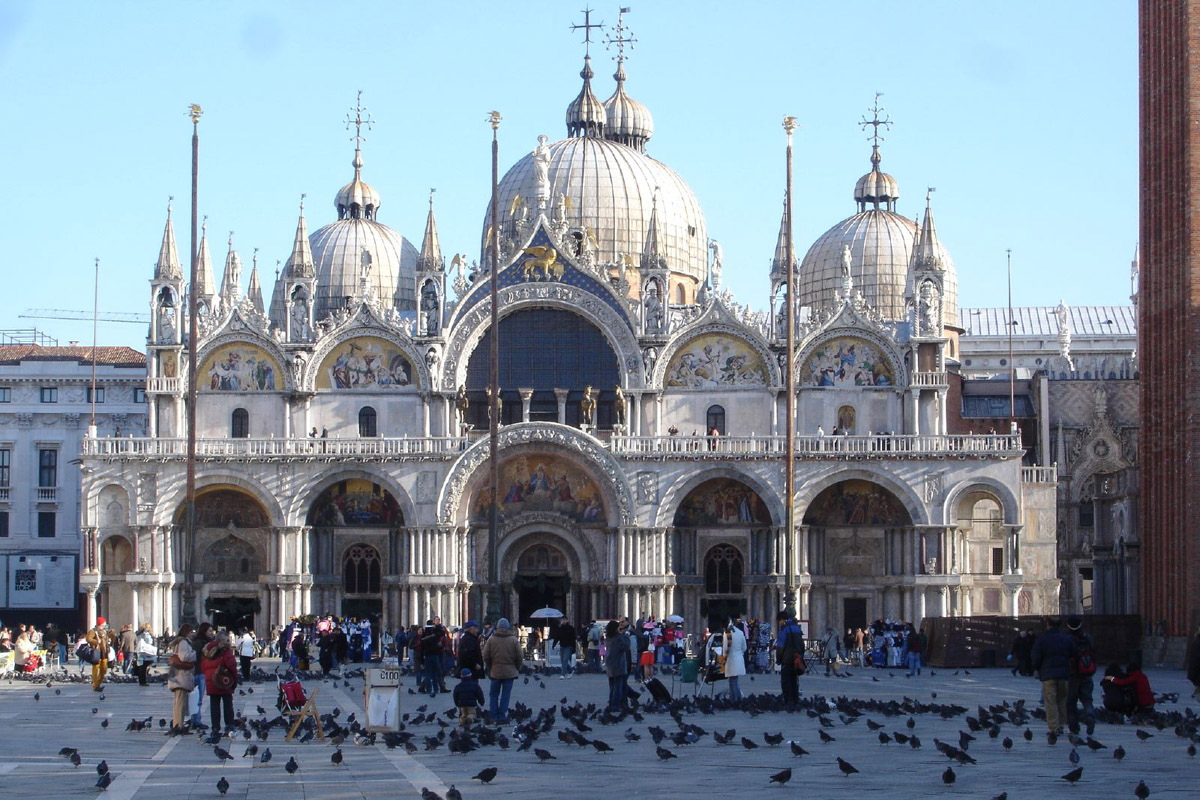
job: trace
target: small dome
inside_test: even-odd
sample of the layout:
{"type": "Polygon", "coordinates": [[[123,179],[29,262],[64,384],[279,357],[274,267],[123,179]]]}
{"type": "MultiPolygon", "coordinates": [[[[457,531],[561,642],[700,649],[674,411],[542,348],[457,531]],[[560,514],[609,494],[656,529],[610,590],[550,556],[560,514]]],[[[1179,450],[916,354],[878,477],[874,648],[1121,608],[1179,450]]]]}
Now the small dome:
{"type": "MultiPolygon", "coordinates": [[[[845,245],[850,247],[854,288],[863,294],[865,301],[889,321],[901,321],[907,319],[905,298],[912,253],[918,229],[917,222],[886,209],[870,208],[839,222],[814,242],[802,260],[799,272],[799,292],[801,305],[820,306],[833,302],[842,285],[842,252],[845,245]]],[[[947,325],[957,325],[957,285],[955,268],[949,254],[939,242],[938,246],[944,271],[944,318],[947,325]]]]}
{"type": "Polygon", "coordinates": [[[604,133],[606,139],[624,144],[644,152],[646,142],[653,136],[653,117],[648,108],[628,95],[625,90],[624,85],[627,75],[619,62],[617,71],[614,75],[617,85],[616,92],[603,104],[606,110],[607,122],[604,133]]]}
{"type": "Polygon", "coordinates": [[[398,232],[372,219],[350,217],[341,219],[317,230],[309,237],[316,277],[315,319],[322,319],[346,304],[346,298],[358,296],[365,251],[370,254],[369,285],[384,306],[390,305],[400,311],[415,311],[415,274],[419,254],[415,247],[398,232]]]}
{"type": "MultiPolygon", "coordinates": [[[[657,187],[658,191],[658,232],[669,270],[702,283],[706,275],[708,255],[706,225],[699,202],[686,182],[669,167],[630,147],[606,139],[570,138],[549,144],[550,162],[547,171],[550,207],[546,216],[553,216],[561,194],[569,199],[565,220],[572,226],[583,225],[594,231],[599,248],[596,256],[601,263],[619,263],[626,254],[636,261],[643,251],[657,187]],[[586,182],[582,174],[586,162],[586,182]]],[[[534,155],[530,153],[511,167],[498,184],[501,231],[522,213],[512,211],[518,194],[523,202],[533,202],[537,195],[537,179],[534,155]]],[[[488,215],[484,213],[482,251],[487,251],[488,215]]]]}
{"type": "Polygon", "coordinates": [[[360,151],[356,150],[352,164],[355,170],[354,179],[339,190],[335,199],[335,206],[337,210],[339,220],[354,218],[375,219],[381,202],[379,195],[371,186],[361,179],[361,172],[363,164],[360,151]]]}
{"type": "Polygon", "coordinates": [[[889,211],[895,211],[895,205],[899,198],[899,190],[898,183],[890,174],[883,172],[879,169],[881,158],[877,144],[874,148],[871,156],[872,170],[857,181],[854,193],[854,199],[859,205],[859,211],[864,210],[867,205],[877,206],[881,205],[889,211]]]}
{"type": "Polygon", "coordinates": [[[594,76],[590,63],[590,56],[585,56],[585,63],[580,75],[584,81],[583,86],[579,94],[569,105],[566,112],[566,122],[569,136],[585,136],[598,137],[602,135],[607,121],[607,113],[604,105],[591,90],[590,81],[594,76]]]}

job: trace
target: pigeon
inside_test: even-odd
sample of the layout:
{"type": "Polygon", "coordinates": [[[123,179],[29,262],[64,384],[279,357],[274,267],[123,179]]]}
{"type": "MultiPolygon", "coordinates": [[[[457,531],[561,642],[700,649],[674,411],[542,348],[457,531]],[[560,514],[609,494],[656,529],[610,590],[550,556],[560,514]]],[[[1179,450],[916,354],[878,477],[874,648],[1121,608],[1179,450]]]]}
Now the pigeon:
{"type": "Polygon", "coordinates": [[[339,746],[334,752],[331,756],[331,763],[335,766],[340,766],[343,762],[343,755],[342,751],[339,746]]]}
{"type": "Polygon", "coordinates": [[[258,751],[258,746],[253,744],[248,746],[244,752],[243,757],[244,758],[252,756],[257,755],[258,751]]]}
{"type": "Polygon", "coordinates": [[[777,746],[782,743],[784,737],[783,736],[782,732],[773,735],[766,732],[764,732],[763,737],[765,742],[772,747],[777,746]]]}
{"type": "Polygon", "coordinates": [[[221,797],[225,796],[228,790],[230,785],[226,778],[223,775],[218,781],[216,787],[221,797]]]}
{"type": "Polygon", "coordinates": [[[233,759],[232,755],[226,750],[218,746],[214,746],[214,753],[220,761],[231,760],[233,759]]]}
{"type": "Polygon", "coordinates": [[[668,749],[657,745],[656,752],[658,758],[665,761],[673,758],[677,758],[676,754],[668,749]]]}
{"type": "Polygon", "coordinates": [[[285,764],[285,769],[289,775],[294,775],[299,768],[299,766],[294,757],[290,757],[286,765],[285,764]]]}
{"type": "Polygon", "coordinates": [[[1010,737],[1006,736],[1002,741],[1002,746],[1006,751],[1010,751],[1013,746],[1013,741],[1010,737]]]}
{"type": "Polygon", "coordinates": [[[823,730],[818,729],[818,733],[819,737],[823,743],[829,743],[835,741],[835,737],[828,734],[823,730]]]}
{"type": "Polygon", "coordinates": [[[791,750],[794,756],[797,757],[810,754],[807,751],[795,742],[789,742],[791,750]]]}
{"type": "Polygon", "coordinates": [[[1134,791],[1135,796],[1141,800],[1146,800],[1149,796],[1151,792],[1143,780],[1141,780],[1134,791]]]}
{"type": "Polygon", "coordinates": [[[631,742],[636,742],[640,740],[641,736],[634,732],[632,728],[628,728],[624,734],[626,741],[631,742]]]}
{"type": "Polygon", "coordinates": [[[107,764],[106,760],[102,760],[96,767],[97,774],[101,776],[109,772],[109,768],[107,764]]]}
{"type": "Polygon", "coordinates": [[[498,772],[497,768],[493,767],[487,767],[472,777],[472,780],[479,780],[482,784],[487,784],[494,780],[498,772]]]}
{"type": "Polygon", "coordinates": [[[612,752],[613,748],[604,742],[598,739],[591,741],[591,744],[597,752],[602,753],[612,752]]]}
{"type": "Polygon", "coordinates": [[[844,775],[848,777],[850,774],[854,774],[859,772],[854,766],[840,757],[837,757],[837,760],[839,768],[844,775]]]}
{"type": "Polygon", "coordinates": [[[951,767],[947,767],[947,769],[943,772],[942,777],[943,783],[948,786],[953,785],[957,777],[957,776],[951,767]]]}
{"type": "Polygon", "coordinates": [[[106,790],[111,784],[113,780],[111,773],[105,771],[99,778],[95,786],[102,790],[106,790]]]}
{"type": "Polygon", "coordinates": [[[1106,746],[1089,736],[1086,740],[1085,743],[1088,748],[1093,751],[1096,751],[1100,749],[1106,749],[1106,746]]]}
{"type": "Polygon", "coordinates": [[[792,777],[792,768],[787,768],[775,774],[770,776],[770,782],[782,785],[786,784],[792,777]]]}
{"type": "Polygon", "coordinates": [[[101,725],[102,729],[106,729],[109,725],[109,721],[106,717],[106,719],[102,720],[101,725]]]}
{"type": "Polygon", "coordinates": [[[462,795],[456,788],[452,783],[450,787],[447,791],[446,796],[446,800],[462,800],[462,795]]]}
{"type": "Polygon", "coordinates": [[[1134,732],[1138,739],[1144,742],[1150,738],[1153,738],[1153,734],[1150,733],[1142,729],[1138,729],[1134,732]]]}
{"type": "Polygon", "coordinates": [[[442,800],[441,796],[425,787],[422,787],[421,794],[422,800],[442,800]]]}
{"type": "Polygon", "coordinates": [[[546,750],[539,748],[537,748],[533,750],[539,761],[539,763],[543,763],[549,760],[557,760],[553,754],[546,750]]]}
{"type": "Polygon", "coordinates": [[[748,750],[757,749],[758,745],[752,740],[746,737],[742,737],[741,742],[744,748],[748,750]]]}
{"type": "Polygon", "coordinates": [[[880,732],[878,735],[878,739],[881,745],[881,746],[889,744],[892,740],[890,736],[885,732],[880,732]]]}
{"type": "Polygon", "coordinates": [[[34,698],[35,702],[41,701],[40,700],[40,693],[35,693],[34,698]]]}
{"type": "Polygon", "coordinates": [[[883,728],[884,726],[883,724],[877,723],[872,720],[868,719],[866,722],[868,729],[872,731],[877,731],[883,728]]]}
{"type": "Polygon", "coordinates": [[[1026,728],[1024,731],[1023,736],[1026,741],[1032,741],[1033,737],[1032,729],[1026,728]]]}
{"type": "Polygon", "coordinates": [[[1119,761],[1123,759],[1126,753],[1125,749],[1119,745],[1113,750],[1113,758],[1119,761]]]}
{"type": "Polygon", "coordinates": [[[1065,774],[1060,778],[1072,784],[1076,783],[1081,778],[1083,771],[1083,767],[1078,767],[1065,774]]]}
{"type": "Polygon", "coordinates": [[[1197,750],[1195,744],[1189,744],[1189,745],[1186,751],[1190,757],[1195,757],[1197,750]]]}
{"type": "Polygon", "coordinates": [[[81,757],[78,752],[79,751],[75,751],[70,754],[69,759],[75,768],[81,765],[81,757]]]}
{"type": "Polygon", "coordinates": [[[1003,792],[990,799],[993,800],[1008,800],[1008,796],[1007,792],[1003,792]]]}
{"type": "Polygon", "coordinates": [[[1070,762],[1074,765],[1078,765],[1080,758],[1078,751],[1073,747],[1070,752],[1068,757],[1070,762]]]}
{"type": "Polygon", "coordinates": [[[919,737],[914,735],[915,736],[910,737],[909,742],[910,747],[914,750],[921,748],[921,741],[919,737]]]}
{"type": "Polygon", "coordinates": [[[263,752],[259,759],[261,763],[265,764],[270,762],[272,758],[272,754],[270,749],[266,748],[263,752]]]}

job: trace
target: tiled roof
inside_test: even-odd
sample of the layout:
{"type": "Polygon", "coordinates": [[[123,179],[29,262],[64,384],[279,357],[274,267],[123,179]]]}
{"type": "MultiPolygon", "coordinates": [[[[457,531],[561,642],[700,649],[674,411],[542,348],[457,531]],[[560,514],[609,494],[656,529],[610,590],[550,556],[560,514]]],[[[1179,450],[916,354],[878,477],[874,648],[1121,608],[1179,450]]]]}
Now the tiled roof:
{"type": "MultiPolygon", "coordinates": [[[[1082,337],[1093,336],[1136,336],[1136,314],[1133,306],[1075,306],[1068,309],[1072,336],[1082,337]]],[[[960,325],[966,330],[965,337],[1007,337],[1008,308],[1004,307],[976,308],[961,307],[959,311],[960,325]]],[[[1058,337],[1058,324],[1055,307],[1049,306],[1013,307],[1014,338],[1031,337],[1058,337]]]]}
{"type": "MultiPolygon", "coordinates": [[[[91,364],[93,348],[86,346],[65,346],[11,345],[0,347],[0,365],[16,365],[23,361],[74,361],[84,364],[91,364]]],[[[120,346],[97,346],[95,350],[96,363],[109,366],[128,367],[146,367],[146,359],[143,353],[128,347],[120,346]]]]}

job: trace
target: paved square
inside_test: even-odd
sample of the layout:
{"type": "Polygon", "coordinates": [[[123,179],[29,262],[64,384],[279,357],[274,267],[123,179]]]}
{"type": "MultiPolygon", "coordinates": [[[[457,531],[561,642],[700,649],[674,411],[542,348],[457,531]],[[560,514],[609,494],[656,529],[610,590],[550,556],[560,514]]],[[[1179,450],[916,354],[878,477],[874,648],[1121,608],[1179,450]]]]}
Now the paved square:
{"type": "MultiPolygon", "coordinates": [[[[978,706],[1021,701],[1036,709],[1040,686],[1035,680],[1012,677],[1007,670],[927,670],[921,678],[906,679],[901,671],[863,669],[842,680],[808,675],[801,682],[805,702],[820,696],[881,704],[903,700],[963,706],[969,711],[946,718],[931,712],[922,713],[893,716],[869,706],[848,726],[835,709],[826,715],[834,742],[822,743],[820,722],[806,713],[723,711],[685,714],[683,720],[709,732],[692,745],[663,742],[678,758],[660,762],[647,727],[657,724],[669,734],[680,729],[667,713],[646,713],[641,724],[630,719],[609,727],[589,719],[586,739],[600,738],[614,749],[608,754],[560,742],[558,732],[572,726],[561,715],[533,746],[551,751],[556,760],[541,764],[533,753],[487,746],[465,755],[424,750],[424,737],[441,731],[436,721],[409,727],[419,752],[344,743],[344,765],[332,765],[330,743],[284,744],[282,730],[273,728],[266,744],[274,755],[269,764],[241,756],[249,742],[222,743],[236,758],[221,765],[212,747],[194,736],[166,738],[157,721],[170,715],[170,697],[163,685],[111,684],[101,700],[84,684],[55,682],[51,688],[18,680],[0,686],[0,780],[9,796],[73,797],[98,795],[96,764],[105,759],[114,776],[107,798],[215,798],[220,777],[229,781],[228,798],[416,798],[424,786],[442,795],[453,784],[468,798],[603,794],[685,797],[730,797],[756,790],[827,798],[851,792],[858,796],[916,797],[927,794],[989,798],[1007,790],[1009,797],[1132,797],[1139,780],[1145,780],[1153,797],[1196,797],[1200,780],[1200,759],[1187,756],[1187,743],[1168,726],[1140,742],[1132,725],[1099,724],[1095,737],[1106,749],[1077,748],[1084,775],[1074,788],[1059,778],[1072,768],[1070,742],[1047,745],[1044,722],[1032,720],[1033,741],[1025,741],[1020,728],[1006,723],[995,740],[982,731],[968,748],[977,765],[952,764],[958,780],[945,787],[942,772],[953,763],[935,749],[935,738],[955,745],[978,706]],[[881,743],[865,721],[883,723],[882,732],[918,735],[922,748],[881,743]],[[484,787],[470,777],[489,765],[500,770],[494,782],[484,787]],[[57,754],[62,747],[78,747],[83,760],[78,769],[57,754]],[[794,773],[785,788],[770,785],[768,776],[790,767],[794,773]],[[155,717],[152,730],[125,732],[129,720],[155,717]],[[737,732],[732,745],[718,745],[710,734],[733,729],[737,732]],[[858,768],[859,774],[843,777],[835,760],[840,756],[858,768]],[[775,748],[764,742],[763,733],[782,733],[785,741],[775,748]],[[795,758],[786,740],[795,741],[810,754],[795,758]],[[301,765],[294,776],[284,769],[291,756],[301,765]],[[629,743],[623,734],[630,725],[642,740],[629,743]],[[1119,744],[1128,754],[1119,762],[1112,755],[1119,744]],[[759,746],[748,750],[739,743],[743,735],[759,746]],[[1015,741],[1011,753],[1001,747],[1005,736],[1015,741]]],[[[560,702],[603,705],[608,685],[600,676],[580,676],[566,681],[553,677],[518,680],[512,698],[537,710],[560,702]]],[[[322,714],[340,707],[342,723],[352,711],[361,719],[361,678],[345,681],[306,681],[321,688],[318,700],[322,714]]],[[[1179,692],[1179,702],[1160,705],[1164,711],[1188,716],[1193,730],[1200,705],[1190,699],[1190,686],[1180,671],[1151,670],[1149,676],[1156,692],[1179,692]]],[[[274,717],[275,683],[259,683],[235,698],[237,711],[255,719],[260,705],[274,717]]],[[[452,708],[450,695],[428,698],[407,693],[412,680],[406,677],[402,697],[403,713],[452,708]]],[[[762,675],[743,678],[745,692],[778,694],[777,680],[762,675]]]]}

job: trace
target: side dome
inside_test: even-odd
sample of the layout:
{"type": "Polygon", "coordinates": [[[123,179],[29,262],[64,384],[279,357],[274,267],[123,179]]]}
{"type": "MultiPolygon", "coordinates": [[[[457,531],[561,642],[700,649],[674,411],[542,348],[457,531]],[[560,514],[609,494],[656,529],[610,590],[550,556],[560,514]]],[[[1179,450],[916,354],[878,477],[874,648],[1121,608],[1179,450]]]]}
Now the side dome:
{"type": "Polygon", "coordinates": [[[607,121],[604,131],[605,138],[630,146],[640,152],[644,152],[646,143],[653,135],[654,124],[652,115],[648,107],[629,96],[625,89],[626,74],[620,61],[617,71],[613,76],[617,83],[617,87],[612,96],[603,103],[607,114],[607,121]]]}
{"type": "Polygon", "coordinates": [[[347,304],[347,299],[360,295],[360,277],[364,268],[365,253],[369,255],[368,285],[386,308],[390,305],[399,311],[415,311],[415,274],[419,254],[416,248],[398,232],[372,219],[348,217],[329,224],[315,231],[309,238],[316,278],[314,313],[316,319],[322,319],[347,304]]]}
{"type": "MultiPolygon", "coordinates": [[[[570,226],[591,228],[598,244],[598,260],[603,263],[619,263],[623,254],[638,260],[643,250],[657,187],[659,236],[671,272],[690,278],[695,287],[704,281],[707,268],[707,236],[705,220],[697,198],[683,179],[666,165],[623,144],[599,138],[573,137],[549,144],[548,182],[550,207],[545,211],[549,218],[562,195],[567,198],[565,217],[570,226]],[[586,187],[584,177],[585,161],[587,170],[586,187]]],[[[499,183],[499,207],[501,230],[505,230],[517,217],[538,214],[537,208],[523,208],[537,202],[537,170],[534,156],[531,152],[510,168],[499,183]]],[[[488,214],[485,210],[480,250],[487,249],[488,214]]]]}
{"type": "MultiPolygon", "coordinates": [[[[836,224],[815,241],[804,256],[799,269],[799,296],[801,305],[817,307],[834,302],[842,285],[842,255],[844,246],[850,246],[853,282],[868,304],[877,310],[886,321],[901,321],[907,319],[905,297],[912,254],[918,230],[918,223],[894,212],[877,207],[860,212],[836,224]]],[[[947,250],[938,242],[941,264],[945,271],[943,312],[945,324],[957,326],[957,282],[954,264],[947,250]]]]}

